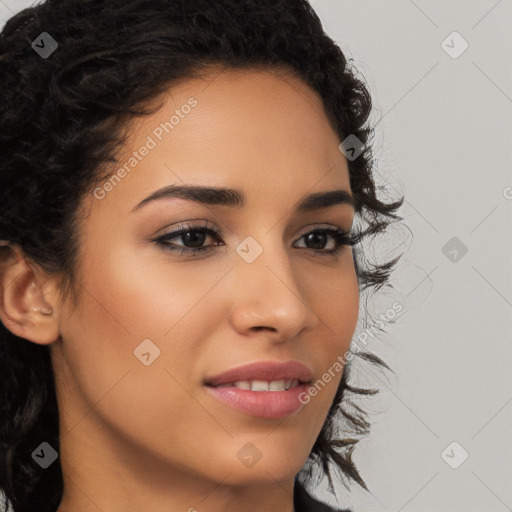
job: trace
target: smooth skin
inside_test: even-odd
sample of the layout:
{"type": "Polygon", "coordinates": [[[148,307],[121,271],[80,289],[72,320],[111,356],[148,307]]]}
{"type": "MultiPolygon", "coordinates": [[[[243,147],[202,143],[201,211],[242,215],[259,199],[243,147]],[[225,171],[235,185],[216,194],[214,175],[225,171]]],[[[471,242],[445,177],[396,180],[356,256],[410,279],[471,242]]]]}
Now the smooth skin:
{"type": "Polygon", "coordinates": [[[193,96],[198,104],[101,199],[90,194],[84,199],[87,215],[81,222],[78,272],[79,306],[74,310],[69,298],[58,296],[57,276],[49,276],[15,248],[2,273],[1,320],[14,334],[50,348],[55,374],[60,415],[61,444],[59,454],[64,476],[64,496],[57,512],[141,512],[207,512],[293,512],[293,480],[305,462],[323,424],[342,375],[340,371],[310,402],[283,419],[262,419],[237,411],[205,393],[204,378],[250,362],[298,360],[308,365],[317,381],[349,348],[358,318],[359,294],[351,246],[341,246],[339,255],[327,254],[336,241],[328,234],[324,244],[309,241],[305,235],[321,228],[338,227],[350,232],[355,214],[352,205],[340,204],[304,213],[294,211],[301,198],[313,193],[343,189],[351,193],[347,161],[338,148],[340,141],[328,120],[320,97],[302,81],[284,70],[213,70],[203,77],[184,81],[168,90],[163,108],[151,116],[134,120],[122,164],[145,143],[154,130],[193,96]],[[154,191],[173,184],[234,188],[245,194],[245,206],[207,205],[181,198],[156,199],[133,211],[137,204],[154,191]],[[218,228],[219,238],[205,233],[202,246],[179,236],[166,242],[180,248],[211,246],[197,256],[170,251],[153,240],[185,223],[218,228]],[[146,338],[159,348],[160,355],[147,367],[133,353],[146,338]],[[264,250],[253,263],[246,262],[235,249],[249,236],[264,250]],[[236,453],[251,442],[262,456],[249,468],[236,453]],[[52,308],[52,315],[30,308],[52,308]]]}

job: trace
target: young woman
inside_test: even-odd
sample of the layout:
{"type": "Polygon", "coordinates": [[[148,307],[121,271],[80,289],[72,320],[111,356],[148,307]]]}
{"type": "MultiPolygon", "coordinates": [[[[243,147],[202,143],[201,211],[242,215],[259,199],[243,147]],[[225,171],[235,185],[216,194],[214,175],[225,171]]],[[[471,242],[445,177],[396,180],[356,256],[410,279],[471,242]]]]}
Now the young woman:
{"type": "Polygon", "coordinates": [[[0,36],[0,240],[0,369],[2,380],[0,486],[15,512],[157,512],[194,511],[297,512],[334,510],[315,498],[313,476],[327,476],[332,489],[331,469],[367,488],[350,457],[360,434],[368,433],[369,422],[350,396],[377,392],[349,386],[348,377],[353,354],[384,366],[384,362],[369,353],[350,351],[358,316],[360,291],[385,284],[396,261],[370,266],[359,245],[364,237],[380,233],[396,220],[401,201],[389,204],[378,199],[372,174],[371,129],[367,124],[372,99],[306,0],[50,0],[11,17],[0,36]]]}

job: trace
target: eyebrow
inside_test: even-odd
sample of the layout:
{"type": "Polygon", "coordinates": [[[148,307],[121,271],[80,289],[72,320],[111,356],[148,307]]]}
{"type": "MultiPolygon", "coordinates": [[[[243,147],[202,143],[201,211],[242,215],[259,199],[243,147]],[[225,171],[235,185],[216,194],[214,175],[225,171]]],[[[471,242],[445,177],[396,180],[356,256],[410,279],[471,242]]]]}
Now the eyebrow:
{"type": "MultiPolygon", "coordinates": [[[[171,185],[160,189],[152,193],[137,204],[132,210],[133,213],[153,201],[166,198],[177,198],[189,200],[203,204],[210,205],[219,205],[240,208],[245,205],[245,197],[242,191],[236,189],[226,188],[206,187],[186,185],[171,185]]],[[[355,208],[355,201],[352,195],[346,190],[342,189],[314,193],[302,198],[296,208],[296,211],[301,213],[329,207],[342,204],[346,204],[355,208]]]]}

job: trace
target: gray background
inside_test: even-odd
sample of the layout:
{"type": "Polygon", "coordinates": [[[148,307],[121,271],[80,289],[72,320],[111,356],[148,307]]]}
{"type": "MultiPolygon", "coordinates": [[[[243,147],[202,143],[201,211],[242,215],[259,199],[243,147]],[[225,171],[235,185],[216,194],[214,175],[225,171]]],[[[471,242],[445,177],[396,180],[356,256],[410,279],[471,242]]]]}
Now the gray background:
{"type": "MultiPolygon", "coordinates": [[[[353,456],[371,494],[354,485],[350,493],[340,484],[335,491],[340,505],[354,507],[354,512],[497,511],[512,510],[512,381],[510,377],[512,358],[512,159],[510,149],[512,141],[512,8],[510,0],[461,0],[448,2],[411,0],[311,0],[328,33],[336,40],[367,82],[373,94],[376,126],[376,181],[386,186],[391,200],[405,194],[406,202],[400,213],[406,220],[390,232],[387,242],[379,246],[383,255],[405,253],[392,279],[393,290],[383,290],[368,306],[375,319],[395,300],[404,306],[403,313],[386,327],[387,333],[371,337],[365,348],[382,357],[394,370],[395,376],[358,363],[354,369],[354,383],[383,389],[377,396],[360,403],[372,413],[373,433],[358,444],[353,456]],[[461,40],[449,35],[456,30],[469,46],[460,56],[461,40]],[[461,464],[465,451],[469,457],[461,464]]],[[[30,3],[25,0],[0,0],[0,24],[30,3]]],[[[321,488],[320,497],[334,504],[334,497],[321,488]]],[[[357,333],[369,327],[360,323],[357,333]]]]}

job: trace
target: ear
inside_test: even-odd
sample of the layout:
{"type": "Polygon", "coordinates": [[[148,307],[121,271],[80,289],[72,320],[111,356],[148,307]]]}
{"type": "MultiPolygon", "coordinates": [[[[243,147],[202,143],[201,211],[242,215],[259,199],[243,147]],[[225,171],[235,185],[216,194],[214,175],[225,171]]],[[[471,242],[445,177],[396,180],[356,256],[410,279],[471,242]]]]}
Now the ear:
{"type": "Polygon", "coordinates": [[[5,327],[15,335],[41,345],[47,345],[57,340],[60,336],[58,317],[58,294],[54,282],[36,265],[25,256],[19,246],[12,244],[0,246],[0,318],[5,327]]]}

